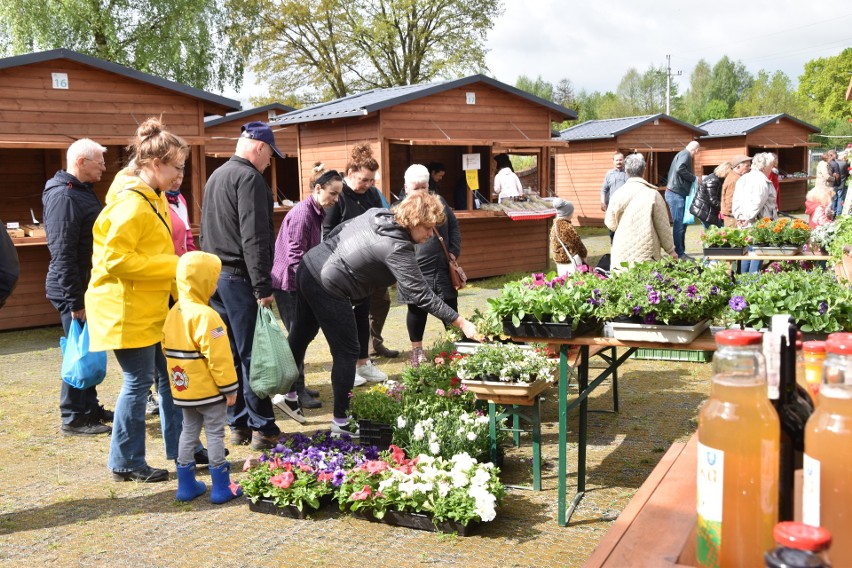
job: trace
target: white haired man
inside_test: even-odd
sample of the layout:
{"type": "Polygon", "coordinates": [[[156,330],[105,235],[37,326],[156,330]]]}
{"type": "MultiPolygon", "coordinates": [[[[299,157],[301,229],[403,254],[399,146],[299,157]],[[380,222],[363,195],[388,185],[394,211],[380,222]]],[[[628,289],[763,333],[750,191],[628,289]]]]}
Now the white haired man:
{"type": "Polygon", "coordinates": [[[699,142],[693,140],[681,151],[676,155],[672,163],[668,174],[667,187],[665,194],[665,200],[669,207],[673,224],[672,233],[676,252],[679,257],[686,260],[693,260],[685,252],[685,242],[686,226],[683,222],[686,199],[690,192],[692,185],[696,180],[696,176],[693,171],[694,158],[700,150],[699,142]]]}
{"type": "MultiPolygon", "coordinates": [[[[44,226],[51,258],[45,284],[46,296],[59,313],[66,336],[74,319],[84,324],[86,318],[84,298],[91,274],[93,245],[93,225],[103,207],[93,189],[93,184],[100,180],[106,168],[104,157],[106,148],[89,139],[79,139],[68,148],[66,156],[66,170],[60,170],[46,182],[42,197],[44,226]]],[[[62,381],[60,395],[61,432],[66,435],[95,435],[111,433],[111,428],[103,423],[112,421],[113,413],[99,404],[96,387],[77,389],[62,381]]]]}
{"type": "Polygon", "coordinates": [[[236,445],[250,443],[254,450],[268,449],[275,446],[282,433],[276,423],[271,400],[258,398],[248,382],[258,304],[268,306],[274,301],[271,273],[275,238],[273,224],[273,197],[261,173],[270,165],[273,154],[282,155],[275,146],[274,134],[267,123],[251,122],[242,126],[234,156],[212,173],[206,184],[202,210],[201,243],[203,251],[216,255],[222,260],[222,269],[210,304],[225,322],[240,386],[236,404],[227,408],[232,443],[236,445]]]}

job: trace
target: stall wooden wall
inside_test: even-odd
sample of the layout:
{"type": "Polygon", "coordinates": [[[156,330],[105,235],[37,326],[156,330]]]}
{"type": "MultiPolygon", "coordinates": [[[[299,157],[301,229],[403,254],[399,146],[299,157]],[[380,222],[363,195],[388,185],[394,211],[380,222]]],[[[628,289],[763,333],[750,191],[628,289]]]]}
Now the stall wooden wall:
{"type": "Polygon", "coordinates": [[[664,151],[678,152],[684,149],[688,143],[694,139],[696,134],[680,125],[666,120],[659,120],[658,124],[648,123],[618,136],[617,141],[618,147],[625,151],[633,151],[644,153],[652,150],[657,152],[664,151]]]}
{"type": "MultiPolygon", "coordinates": [[[[205,132],[208,138],[205,147],[205,155],[227,159],[234,154],[237,138],[239,137],[242,125],[255,121],[269,122],[268,112],[262,111],[242,118],[238,120],[229,121],[206,127],[205,132]]],[[[288,156],[296,156],[298,152],[297,139],[297,126],[293,125],[273,127],[276,145],[280,151],[288,156]]]]}
{"type": "Polygon", "coordinates": [[[726,137],[722,138],[700,139],[701,149],[695,160],[696,172],[703,173],[709,173],[714,168],[723,162],[729,161],[739,154],[748,154],[745,137],[726,137]]]}
{"type": "Polygon", "coordinates": [[[21,267],[21,275],[17,286],[5,305],[0,312],[0,330],[20,329],[48,325],[60,324],[59,313],[45,297],[45,282],[50,256],[46,245],[30,246],[16,247],[21,267]]]}
{"type": "Polygon", "coordinates": [[[532,272],[545,270],[548,265],[548,242],[549,220],[521,221],[513,221],[505,216],[484,216],[479,212],[457,212],[462,239],[462,251],[459,261],[469,278],[481,278],[502,275],[514,272],[532,272]]]}
{"type": "Polygon", "coordinates": [[[573,222],[578,226],[603,226],[603,213],[600,207],[600,191],[607,171],[612,169],[612,158],[617,150],[617,141],[613,139],[571,142],[567,151],[558,152],[555,157],[555,190],[556,196],[572,202],[575,207],[573,222]]]}

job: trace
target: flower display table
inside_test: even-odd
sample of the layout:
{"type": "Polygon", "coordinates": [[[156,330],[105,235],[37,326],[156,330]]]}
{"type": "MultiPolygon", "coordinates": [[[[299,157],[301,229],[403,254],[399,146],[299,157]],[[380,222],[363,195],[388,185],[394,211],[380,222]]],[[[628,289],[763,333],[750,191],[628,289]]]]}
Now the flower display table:
{"type": "MultiPolygon", "coordinates": [[[[566,526],[585,492],[588,418],[588,397],[605,379],[609,377],[639,348],[656,348],[711,351],[716,351],[716,345],[708,329],[691,342],[684,344],[620,341],[613,338],[593,336],[581,336],[566,340],[551,340],[551,343],[558,344],[560,353],[559,380],[559,452],[557,477],[558,481],[558,505],[557,522],[562,526],[566,526]],[[569,507],[567,501],[567,451],[568,413],[575,409],[579,409],[578,457],[577,472],[577,489],[569,507]],[[590,382],[589,377],[589,365],[590,349],[596,347],[623,347],[627,349],[618,356],[613,356],[604,369],[590,382]],[[580,352],[575,370],[579,391],[576,399],[568,402],[569,346],[579,346],[580,352]]],[[[512,338],[517,341],[530,341],[530,338],[512,338]]]]}

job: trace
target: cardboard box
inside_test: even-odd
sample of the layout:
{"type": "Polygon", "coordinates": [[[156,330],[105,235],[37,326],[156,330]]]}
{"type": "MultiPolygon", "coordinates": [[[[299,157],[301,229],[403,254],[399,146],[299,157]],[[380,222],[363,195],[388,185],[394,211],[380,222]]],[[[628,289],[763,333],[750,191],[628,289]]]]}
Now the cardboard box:
{"type": "Polygon", "coordinates": [[[7,232],[11,238],[20,238],[25,237],[25,232],[23,228],[12,229],[6,228],[7,232]]]}
{"type": "Polygon", "coordinates": [[[39,237],[43,238],[47,236],[43,226],[29,225],[24,225],[23,228],[24,232],[27,237],[39,237]]]}

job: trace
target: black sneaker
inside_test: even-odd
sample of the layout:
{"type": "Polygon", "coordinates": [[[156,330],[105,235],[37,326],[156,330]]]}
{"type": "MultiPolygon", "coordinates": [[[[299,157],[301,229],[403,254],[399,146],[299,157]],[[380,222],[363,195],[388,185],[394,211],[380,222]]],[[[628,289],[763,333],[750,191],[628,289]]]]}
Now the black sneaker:
{"type": "MultiPolygon", "coordinates": [[[[194,454],[194,460],[197,466],[209,465],[209,457],[207,448],[203,448],[194,454]]],[[[225,457],[229,456],[230,452],[226,447],[225,450],[225,457]]]]}
{"type": "Polygon", "coordinates": [[[168,470],[153,468],[147,465],[137,470],[123,472],[117,471],[112,472],[114,481],[136,481],[146,483],[162,482],[168,480],[168,470]]]}
{"type": "Polygon", "coordinates": [[[103,405],[100,405],[90,412],[91,418],[93,422],[112,422],[114,419],[114,412],[106,409],[103,405]]]}
{"type": "Polygon", "coordinates": [[[272,397],[272,403],[288,417],[300,424],[305,424],[306,420],[300,407],[298,400],[294,401],[287,400],[284,395],[279,394],[272,397]]]}
{"type": "Polygon", "coordinates": [[[61,430],[64,435],[87,436],[91,436],[111,433],[111,427],[97,422],[87,422],[89,421],[77,425],[71,424],[64,424],[61,426],[61,430]]]}
{"type": "Polygon", "coordinates": [[[322,402],[318,400],[305,389],[298,393],[298,404],[301,408],[305,409],[316,409],[322,407],[322,402]]]}

